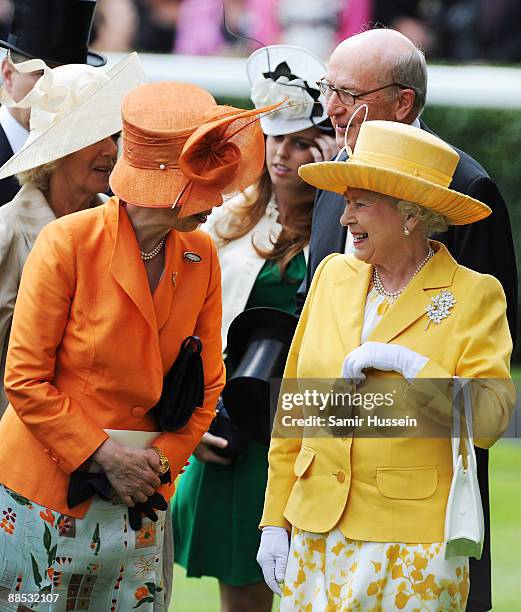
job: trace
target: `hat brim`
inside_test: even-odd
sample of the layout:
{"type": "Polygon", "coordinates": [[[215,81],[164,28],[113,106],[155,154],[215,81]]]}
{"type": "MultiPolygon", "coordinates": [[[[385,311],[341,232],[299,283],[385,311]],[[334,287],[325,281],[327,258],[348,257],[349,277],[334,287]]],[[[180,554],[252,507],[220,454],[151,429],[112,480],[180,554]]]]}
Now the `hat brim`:
{"type": "MultiPolygon", "coordinates": [[[[55,66],[62,65],[70,62],[61,62],[58,58],[38,57],[4,40],[0,40],[0,47],[10,50],[30,59],[41,59],[49,65],[53,65],[55,66]]],[[[100,67],[106,65],[107,59],[102,55],[88,50],[86,56],[86,64],[95,67],[100,67]]]]}
{"type": "Polygon", "coordinates": [[[107,72],[108,79],[87,98],[82,101],[55,124],[33,140],[28,140],[25,146],[0,168],[0,179],[55,161],[102,140],[107,137],[120,131],[122,123],[120,109],[123,99],[129,91],[143,82],[145,78],[144,71],[136,53],[132,53],[107,72]]]}
{"type": "Polygon", "coordinates": [[[314,124],[309,118],[303,119],[290,120],[277,118],[276,113],[272,113],[274,114],[261,117],[260,122],[263,132],[267,136],[279,136],[291,134],[311,128],[316,127],[322,132],[332,134],[333,129],[325,126],[323,124],[327,117],[319,118],[313,118],[316,120],[314,124]]]}
{"type": "Polygon", "coordinates": [[[180,193],[187,183],[187,179],[179,168],[151,169],[145,169],[131,166],[122,154],[117,161],[109,179],[109,183],[112,190],[120,199],[138,206],[148,208],[161,208],[172,207],[180,193]]]}
{"type": "Polygon", "coordinates": [[[232,321],[227,334],[227,353],[231,360],[233,366],[237,366],[249,343],[254,339],[262,338],[278,340],[288,345],[288,349],[294,334],[298,320],[296,316],[274,308],[258,307],[245,310],[232,321]]]}
{"type": "Polygon", "coordinates": [[[364,163],[351,158],[346,161],[336,162],[322,162],[303,165],[298,169],[299,177],[316,188],[343,194],[348,187],[363,189],[419,204],[426,208],[432,209],[445,216],[451,225],[465,225],[481,220],[489,216],[492,211],[487,205],[467,195],[406,173],[364,163]]]}

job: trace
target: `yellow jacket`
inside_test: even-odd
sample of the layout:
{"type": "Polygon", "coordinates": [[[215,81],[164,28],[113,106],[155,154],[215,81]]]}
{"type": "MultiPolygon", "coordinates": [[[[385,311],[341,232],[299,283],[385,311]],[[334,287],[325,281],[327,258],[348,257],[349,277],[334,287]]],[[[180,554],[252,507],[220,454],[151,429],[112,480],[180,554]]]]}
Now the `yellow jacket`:
{"type": "MultiPolygon", "coordinates": [[[[443,542],[444,515],[452,474],[450,437],[434,438],[272,437],[269,453],[269,475],[261,526],[272,525],[288,528],[292,525],[311,532],[325,532],[337,526],[349,538],[366,541],[443,542]]],[[[430,359],[410,387],[401,376],[397,383],[406,387],[410,402],[429,414],[437,411],[436,418],[449,424],[452,409],[433,393],[430,403],[414,391],[423,378],[423,384],[449,383],[453,376],[481,379],[479,393],[473,393],[474,430],[486,431],[489,438],[475,441],[480,446],[489,447],[507,428],[514,402],[514,392],[509,373],[509,362],[512,346],[506,316],[506,303],[502,288],[495,278],[477,273],[457,264],[443,245],[434,242],[437,252],[408,286],[399,299],[374,329],[368,340],[405,346],[430,359]],[[448,289],[456,299],[450,315],[438,325],[428,324],[425,308],[442,289],[448,289]]],[[[284,375],[285,379],[334,379],[339,377],[345,356],[359,345],[372,267],[350,256],[332,255],[324,260],[317,270],[291,346],[284,375]]],[[[388,377],[388,373],[372,370],[367,373],[367,381],[388,377]]],[[[279,408],[277,422],[283,412],[279,408]]]]}

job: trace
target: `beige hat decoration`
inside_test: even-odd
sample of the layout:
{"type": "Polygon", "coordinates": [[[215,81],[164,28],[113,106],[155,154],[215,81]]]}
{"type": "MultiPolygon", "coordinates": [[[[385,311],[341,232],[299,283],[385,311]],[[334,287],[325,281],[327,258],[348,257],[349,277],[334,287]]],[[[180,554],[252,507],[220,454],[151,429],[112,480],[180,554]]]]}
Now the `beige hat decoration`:
{"type": "Polygon", "coordinates": [[[136,53],[132,53],[106,72],[101,69],[82,64],[69,64],[50,69],[40,60],[31,60],[31,70],[43,69],[44,73],[29,93],[19,103],[7,102],[12,107],[31,108],[29,137],[21,150],[8,160],[0,169],[0,179],[52,162],[91,145],[121,130],[121,104],[125,95],[146,80],[144,71],[136,53]]]}
{"type": "Polygon", "coordinates": [[[491,209],[482,202],[449,188],[459,160],[459,154],[441,139],[422,129],[396,122],[376,120],[363,122],[352,155],[345,161],[322,162],[303,165],[298,171],[301,178],[317,188],[343,194],[347,187],[364,189],[416,203],[426,208],[430,208],[445,216],[452,225],[462,225],[481,220],[491,214],[491,209]]]}

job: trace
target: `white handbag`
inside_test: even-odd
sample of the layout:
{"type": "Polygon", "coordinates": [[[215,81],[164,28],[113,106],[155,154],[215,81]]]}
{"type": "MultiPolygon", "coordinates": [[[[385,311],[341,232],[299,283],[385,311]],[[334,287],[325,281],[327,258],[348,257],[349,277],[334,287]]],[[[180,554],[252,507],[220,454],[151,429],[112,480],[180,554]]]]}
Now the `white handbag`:
{"type": "Polygon", "coordinates": [[[445,555],[446,560],[455,556],[475,557],[480,560],[484,538],[484,517],[477,475],[477,466],[473,440],[472,413],[472,402],[469,381],[454,376],[453,407],[452,448],[453,460],[453,476],[446,509],[444,537],[446,546],[445,555]],[[463,404],[467,435],[460,437],[461,407],[462,402],[463,404]],[[466,451],[466,468],[463,461],[463,457],[460,453],[460,440],[463,440],[466,451]]]}

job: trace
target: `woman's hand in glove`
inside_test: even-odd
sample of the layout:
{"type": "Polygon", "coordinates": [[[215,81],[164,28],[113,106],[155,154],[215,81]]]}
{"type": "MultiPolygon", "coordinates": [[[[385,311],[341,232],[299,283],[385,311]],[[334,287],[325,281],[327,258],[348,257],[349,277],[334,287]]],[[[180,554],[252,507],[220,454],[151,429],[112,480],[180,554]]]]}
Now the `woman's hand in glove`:
{"type": "Polygon", "coordinates": [[[262,529],[261,541],[256,559],[262,570],[265,582],[274,593],[280,596],[282,593],[279,583],[283,583],[286,570],[287,561],[289,554],[289,537],[288,532],[284,528],[273,526],[267,526],[262,529]]]}
{"type": "Polygon", "coordinates": [[[428,361],[429,359],[404,346],[375,342],[365,342],[354,350],[345,358],[342,370],[342,376],[348,380],[361,381],[367,379],[362,370],[369,368],[386,371],[394,371],[402,375],[411,383],[428,361]]]}

